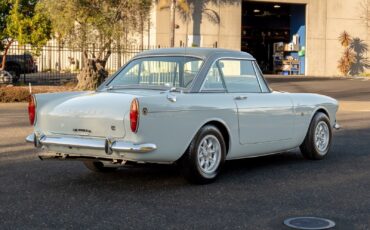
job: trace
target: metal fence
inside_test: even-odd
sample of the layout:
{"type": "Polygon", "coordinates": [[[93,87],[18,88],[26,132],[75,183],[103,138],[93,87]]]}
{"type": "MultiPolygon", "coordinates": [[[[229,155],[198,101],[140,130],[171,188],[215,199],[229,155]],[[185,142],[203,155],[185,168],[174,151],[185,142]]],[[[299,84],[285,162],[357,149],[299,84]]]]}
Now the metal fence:
{"type": "MultiPolygon", "coordinates": [[[[8,52],[6,64],[6,70],[14,75],[15,73],[18,77],[18,82],[29,84],[28,83],[43,85],[58,85],[76,81],[77,75],[81,69],[83,64],[83,54],[81,49],[55,45],[44,46],[37,54],[30,46],[20,46],[15,44],[11,46],[8,52]]],[[[144,50],[159,48],[155,46],[140,47],[138,46],[126,46],[120,49],[114,48],[106,64],[106,70],[111,74],[117,70],[134,56],[144,50]]],[[[95,53],[96,56],[99,48],[92,45],[87,49],[90,54],[95,53]]],[[[1,52],[0,57],[2,57],[1,52]]]]}

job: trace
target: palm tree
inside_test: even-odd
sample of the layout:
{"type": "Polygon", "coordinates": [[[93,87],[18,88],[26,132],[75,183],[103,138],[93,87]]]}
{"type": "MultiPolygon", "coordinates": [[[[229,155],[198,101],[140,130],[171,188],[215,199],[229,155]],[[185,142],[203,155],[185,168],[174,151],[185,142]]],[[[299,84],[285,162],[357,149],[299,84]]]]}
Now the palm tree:
{"type": "MultiPolygon", "coordinates": [[[[193,10],[192,11],[192,15],[191,17],[193,21],[193,37],[192,46],[200,46],[200,42],[201,36],[200,38],[201,30],[201,24],[203,17],[206,17],[211,23],[219,25],[221,20],[220,19],[220,15],[214,10],[207,8],[207,4],[211,3],[215,4],[219,6],[220,4],[225,2],[225,0],[205,0],[201,1],[197,0],[188,0],[188,4],[190,5],[193,10]]],[[[229,0],[230,3],[233,0],[229,0]]]]}
{"type": "Polygon", "coordinates": [[[345,76],[347,76],[348,75],[352,65],[355,57],[350,47],[349,47],[352,42],[352,37],[345,31],[343,31],[338,38],[338,40],[344,49],[345,49],[342,56],[338,62],[338,66],[337,66],[340,72],[345,76]]]}

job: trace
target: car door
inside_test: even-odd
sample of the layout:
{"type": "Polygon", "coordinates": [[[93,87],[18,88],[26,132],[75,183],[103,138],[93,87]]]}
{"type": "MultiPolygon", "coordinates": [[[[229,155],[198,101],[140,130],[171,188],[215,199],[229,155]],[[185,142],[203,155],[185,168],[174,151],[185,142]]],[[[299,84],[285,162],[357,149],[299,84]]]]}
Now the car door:
{"type": "Polygon", "coordinates": [[[239,131],[239,138],[240,144],[253,144],[289,140],[293,138],[294,113],[292,102],[288,94],[280,93],[271,93],[267,87],[262,77],[257,75],[256,69],[252,60],[236,59],[223,59],[218,61],[218,65],[223,82],[229,95],[233,97],[237,107],[239,131]]]}

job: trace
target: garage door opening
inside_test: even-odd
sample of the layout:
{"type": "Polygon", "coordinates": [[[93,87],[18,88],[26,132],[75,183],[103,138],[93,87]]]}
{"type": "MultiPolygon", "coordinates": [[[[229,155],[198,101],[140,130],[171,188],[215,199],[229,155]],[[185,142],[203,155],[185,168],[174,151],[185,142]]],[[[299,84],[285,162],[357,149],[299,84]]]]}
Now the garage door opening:
{"type": "Polygon", "coordinates": [[[306,5],[300,4],[287,4],[273,3],[251,2],[243,0],[242,5],[242,20],[241,43],[241,49],[253,55],[257,60],[263,72],[267,74],[298,75],[305,75],[305,59],[306,37],[306,5]]]}

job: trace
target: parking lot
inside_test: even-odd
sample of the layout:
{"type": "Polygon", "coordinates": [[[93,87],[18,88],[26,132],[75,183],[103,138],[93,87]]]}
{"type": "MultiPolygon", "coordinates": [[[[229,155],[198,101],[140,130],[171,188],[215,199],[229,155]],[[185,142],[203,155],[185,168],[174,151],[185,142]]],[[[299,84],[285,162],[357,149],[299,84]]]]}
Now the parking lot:
{"type": "Polygon", "coordinates": [[[272,89],[293,92],[312,92],[332,96],[340,101],[338,120],[343,129],[335,132],[332,151],[324,161],[309,161],[302,158],[298,150],[266,157],[233,161],[227,162],[220,178],[213,184],[198,186],[188,184],[181,176],[175,166],[150,165],[132,168],[124,168],[115,173],[101,174],[92,173],[79,162],[40,161],[33,146],[25,143],[24,138],[33,131],[28,123],[27,104],[0,104],[0,229],[80,228],[103,229],[117,228],[134,229],[288,229],[282,224],[285,218],[297,216],[316,216],[328,218],[336,222],[336,229],[370,229],[370,80],[360,79],[316,79],[312,78],[280,79],[269,77],[272,89]]]}

